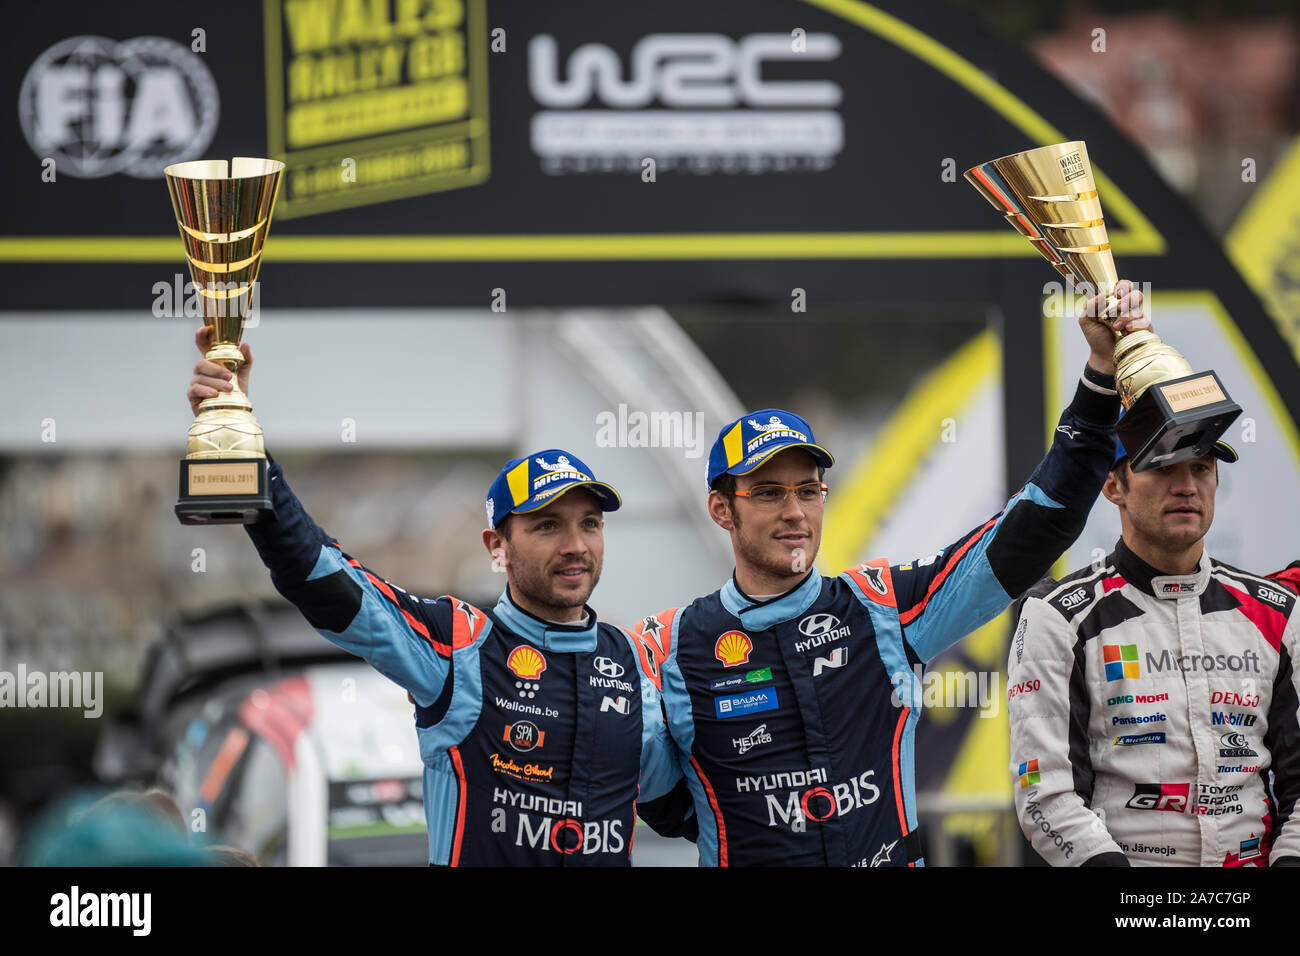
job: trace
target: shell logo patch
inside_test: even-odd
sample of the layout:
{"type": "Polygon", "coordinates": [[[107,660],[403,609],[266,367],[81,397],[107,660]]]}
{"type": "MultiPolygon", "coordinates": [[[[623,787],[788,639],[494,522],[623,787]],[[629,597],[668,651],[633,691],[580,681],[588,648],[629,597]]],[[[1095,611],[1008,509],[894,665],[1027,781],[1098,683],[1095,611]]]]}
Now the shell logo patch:
{"type": "Polygon", "coordinates": [[[528,645],[520,645],[513,649],[508,656],[506,663],[508,668],[518,677],[522,679],[538,679],[547,666],[546,661],[542,654],[534,648],[528,645]]]}
{"type": "Polygon", "coordinates": [[[733,630],[722,634],[717,640],[715,647],[715,657],[726,667],[738,666],[747,663],[753,648],[752,642],[748,636],[742,632],[733,630]]]}

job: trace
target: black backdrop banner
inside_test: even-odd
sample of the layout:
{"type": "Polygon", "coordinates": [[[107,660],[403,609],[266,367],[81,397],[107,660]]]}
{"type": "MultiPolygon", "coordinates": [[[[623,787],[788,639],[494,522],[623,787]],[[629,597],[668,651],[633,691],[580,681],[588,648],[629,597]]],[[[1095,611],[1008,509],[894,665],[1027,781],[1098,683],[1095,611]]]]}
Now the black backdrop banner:
{"type": "MultiPolygon", "coordinates": [[[[431,0],[243,0],[202,8],[164,3],[49,2],[28,8],[20,27],[6,32],[0,82],[11,105],[2,167],[8,190],[0,256],[10,309],[151,308],[155,284],[183,272],[183,258],[160,167],[182,159],[275,155],[290,163],[261,274],[263,306],[485,307],[501,288],[511,306],[719,303],[785,304],[802,288],[810,310],[827,303],[925,301],[993,307],[1006,317],[1006,368],[1041,365],[1040,293],[1054,274],[960,177],[967,166],[1014,151],[1077,137],[1088,143],[1121,272],[1163,288],[1211,290],[1235,322],[1291,412],[1300,407],[1300,372],[1272,322],[1196,216],[1106,119],[969,13],[941,3],[843,0],[708,0],[650,5],[431,0]]],[[[1035,376],[1007,375],[1007,434],[1036,436],[1008,449],[1009,475],[1027,474],[1040,452],[1042,386],[1035,376]]]]}

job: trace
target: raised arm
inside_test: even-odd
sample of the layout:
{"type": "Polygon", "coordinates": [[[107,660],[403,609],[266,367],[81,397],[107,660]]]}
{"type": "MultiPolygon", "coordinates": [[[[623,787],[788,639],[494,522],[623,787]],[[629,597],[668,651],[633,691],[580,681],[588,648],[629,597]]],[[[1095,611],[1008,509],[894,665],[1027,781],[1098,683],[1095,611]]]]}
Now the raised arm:
{"type": "MultiPolygon", "coordinates": [[[[280,465],[268,454],[269,468],[268,483],[275,513],[245,527],[278,592],[296,606],[312,626],[329,641],[362,658],[405,689],[423,706],[432,706],[441,692],[450,664],[453,607],[450,599],[418,599],[382,578],[342,551],[337,542],[313,521],[286,481],[280,465]]],[[[214,395],[230,378],[225,368],[200,359],[186,394],[195,413],[199,402],[214,395]]],[[[242,343],[246,361],[240,370],[239,384],[247,395],[252,356],[248,343],[242,343]]],[[[196,345],[205,353],[212,332],[206,327],[196,332],[196,345]]]]}
{"type": "MultiPolygon", "coordinates": [[[[929,661],[965,635],[988,622],[1047,573],[1058,557],[1076,540],[1101,489],[1115,453],[1114,425],[1121,405],[1114,387],[1113,333],[1093,316],[1103,297],[1096,297],[1086,305],[1079,323],[1092,352],[1073,399],[1059,419],[1049,451],[1020,490],[999,513],[929,559],[890,568],[907,641],[922,660],[929,661]]],[[[1116,289],[1121,313],[1115,328],[1124,331],[1150,328],[1150,321],[1141,313],[1142,296],[1126,280],[1116,289]]]]}

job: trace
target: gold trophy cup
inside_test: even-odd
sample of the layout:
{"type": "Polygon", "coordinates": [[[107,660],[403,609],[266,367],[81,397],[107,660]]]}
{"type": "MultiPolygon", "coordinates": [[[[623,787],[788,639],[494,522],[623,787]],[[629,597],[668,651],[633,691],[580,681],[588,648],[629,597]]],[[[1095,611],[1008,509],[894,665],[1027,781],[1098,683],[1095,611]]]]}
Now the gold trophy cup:
{"type": "Polygon", "coordinates": [[[233,389],[203,401],[188,434],[187,454],[180,464],[180,495],[174,510],[182,524],[254,523],[261,513],[273,511],[267,483],[268,468],[261,427],[253,415],[251,402],[238,386],[237,374],[244,360],[239,346],[251,305],[266,237],[285,164],[276,160],[236,157],[228,165],[226,160],[193,161],[167,166],[164,173],[192,278],[204,308],[204,323],[215,331],[205,358],[231,370],[233,389]]]}
{"type": "MultiPolygon", "coordinates": [[[[1085,142],[1077,141],[1047,146],[999,158],[971,168],[964,175],[1067,280],[1107,295],[1106,309],[1097,318],[1113,329],[1117,275],[1085,142]]],[[[1115,427],[1136,472],[1211,453],[1215,442],[1241,412],[1213,371],[1197,373],[1179,353],[1148,329],[1115,335],[1116,384],[1125,411],[1115,427]]]]}

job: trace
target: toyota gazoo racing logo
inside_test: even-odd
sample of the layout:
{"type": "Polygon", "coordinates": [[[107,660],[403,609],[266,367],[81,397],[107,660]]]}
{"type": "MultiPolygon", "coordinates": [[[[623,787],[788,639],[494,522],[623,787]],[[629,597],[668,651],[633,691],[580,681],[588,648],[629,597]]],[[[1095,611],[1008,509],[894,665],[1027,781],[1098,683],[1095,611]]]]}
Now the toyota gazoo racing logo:
{"type": "Polygon", "coordinates": [[[1126,802],[1126,807],[1132,809],[1165,811],[1182,813],[1187,811],[1190,798],[1190,784],[1135,784],[1133,796],[1126,802]]]}
{"type": "Polygon", "coordinates": [[[816,823],[847,814],[876,802],[880,795],[880,789],[871,780],[875,770],[868,770],[846,781],[828,786],[821,784],[802,790],[792,790],[782,794],[764,794],[769,827],[784,827],[793,832],[805,832],[810,822],[816,823]]]}
{"type": "Polygon", "coordinates": [[[217,127],[219,109],[216,84],[203,58],[175,40],[159,37],[138,37],[120,42],[99,36],[78,36],[62,40],[44,51],[29,67],[20,88],[18,102],[19,122],[29,145],[38,157],[52,159],[58,172],[81,178],[97,178],[119,173],[141,178],[160,177],[165,166],[199,156],[210,144],[217,127]]]}
{"type": "Polygon", "coordinates": [[[1222,785],[1200,784],[1193,812],[1200,815],[1218,816],[1223,815],[1239,815],[1245,813],[1240,801],[1240,795],[1243,785],[1222,785]]]}
{"type": "Polygon", "coordinates": [[[841,44],[833,34],[752,34],[738,39],[707,33],[649,34],[634,43],[625,66],[623,54],[602,42],[588,42],[572,50],[563,65],[557,38],[541,33],[528,42],[529,90],[542,109],[531,118],[529,139],[544,171],[551,174],[644,171],[643,159],[652,158],[657,169],[726,174],[829,170],[843,145],[843,121],[835,110],[842,98],[841,87],[825,78],[825,62],[838,58],[841,44]]]}

